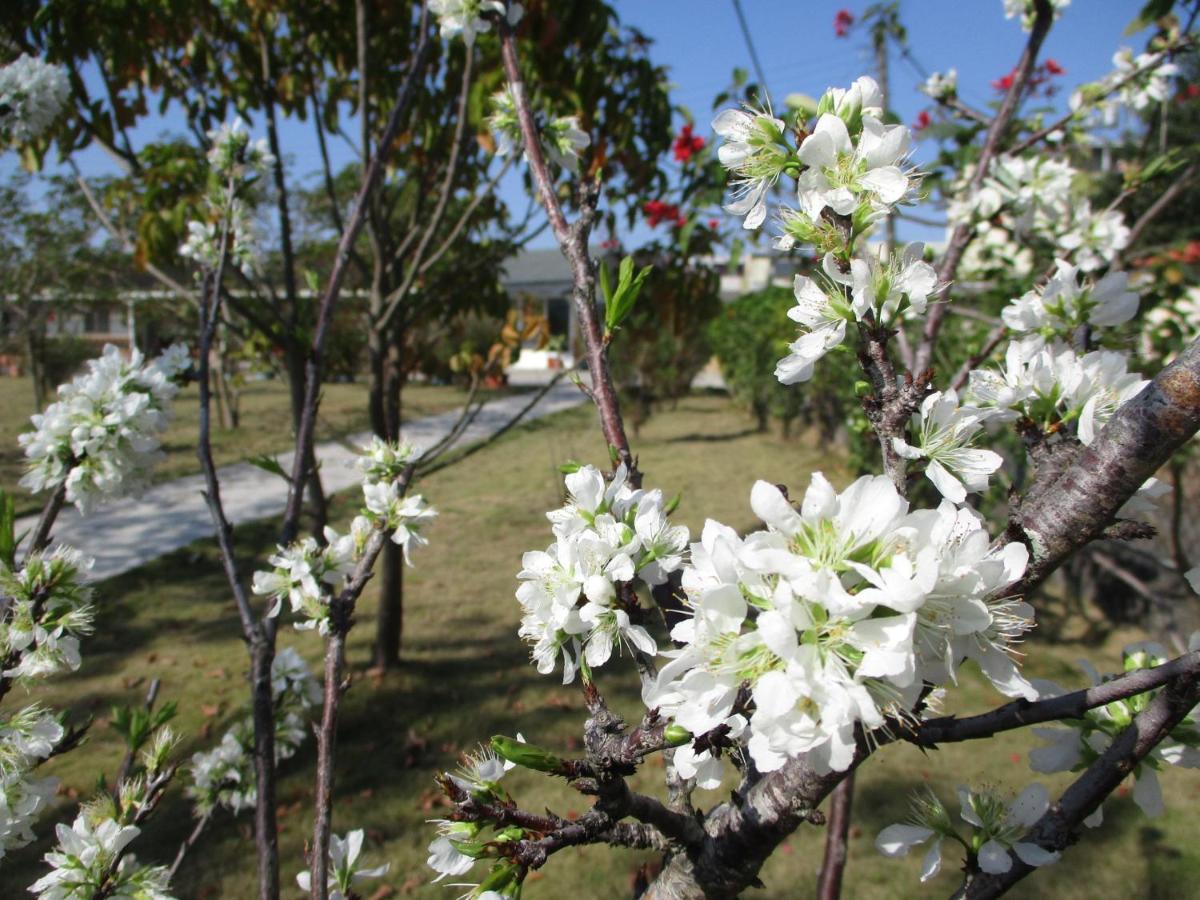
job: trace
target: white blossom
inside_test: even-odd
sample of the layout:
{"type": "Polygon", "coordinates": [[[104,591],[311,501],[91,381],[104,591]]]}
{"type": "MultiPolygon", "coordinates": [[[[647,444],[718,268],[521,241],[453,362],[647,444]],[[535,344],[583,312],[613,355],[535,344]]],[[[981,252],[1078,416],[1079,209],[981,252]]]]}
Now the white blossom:
{"type": "Polygon", "coordinates": [[[562,508],[547,513],[557,540],[545,550],[524,553],[516,597],[524,612],[519,635],[533,646],[531,653],[540,674],[550,674],[562,658],[564,683],[571,681],[582,662],[593,669],[607,663],[613,651],[624,645],[653,657],[658,648],[647,630],[630,616],[635,614],[636,596],[631,589],[635,578],[650,586],[661,584],[682,565],[688,539],[687,528],[670,524],[661,490],[635,490],[627,484],[627,470],[622,464],[608,483],[593,466],[582,466],[566,475],[567,502],[562,508]]]}
{"type": "Polygon", "coordinates": [[[910,444],[899,438],[893,438],[894,449],[900,456],[910,459],[928,459],[925,474],[944,497],[956,503],[963,503],[967,493],[986,490],[989,476],[999,468],[1004,460],[993,451],[973,447],[974,442],[990,412],[969,406],[960,406],[956,390],[936,392],[925,398],[919,411],[914,414],[912,423],[915,434],[915,444],[910,444]]]}
{"type": "Polygon", "coordinates": [[[785,128],[783,121],[764,112],[746,109],[729,109],[721,112],[712,122],[712,128],[725,141],[718,149],[718,157],[722,165],[733,174],[733,199],[723,207],[730,214],[744,217],[743,227],[750,230],[759,229],[766,217],[766,193],[775,184],[792,157],[792,153],[784,138],[785,128]]]}
{"type": "Polygon", "coordinates": [[[957,92],[957,73],[955,69],[951,69],[944,73],[936,72],[929,76],[925,82],[920,86],[920,90],[932,99],[941,100],[955,96],[957,92]]]}
{"type": "Polygon", "coordinates": [[[27,458],[28,470],[20,484],[38,493],[66,485],[66,499],[85,514],[100,503],[142,488],[154,463],[161,457],[159,437],[171,419],[170,402],[178,392],[177,379],[189,363],[185,348],[173,347],[153,362],[145,363],[140,352],[134,349],[127,358],[114,345],[106,345],[100,358],[89,361],[86,372],[58,388],[58,400],[31,419],[35,430],[18,436],[27,458]]]}
{"type": "Polygon", "coordinates": [[[86,811],[80,813],[71,826],[57,825],[58,848],[44,855],[52,870],[29,887],[29,891],[42,900],[89,900],[103,891],[103,896],[128,900],[172,900],[167,883],[167,870],[163,867],[140,867],[133,856],[125,854],[125,848],[141,831],[133,825],[122,825],[111,817],[93,821],[86,811]]]}
{"type": "MultiPolygon", "coordinates": [[[[1020,15],[1023,29],[1027,31],[1031,29],[1035,16],[1035,10],[1033,0],[1003,0],[1005,16],[1010,19],[1020,15]]],[[[1050,0],[1055,19],[1061,16],[1064,9],[1070,5],[1071,0],[1050,0]]]]}
{"type": "Polygon", "coordinates": [[[10,599],[10,609],[0,624],[0,654],[9,659],[16,657],[16,663],[2,673],[6,676],[19,679],[39,678],[64,671],[74,671],[80,666],[79,637],[91,633],[94,614],[91,589],[81,582],[93,561],[68,547],[57,547],[53,551],[30,554],[15,573],[0,562],[0,593],[10,599]]]}
{"type": "Polygon", "coordinates": [[[1057,332],[1069,337],[1077,327],[1085,324],[1095,327],[1113,327],[1129,321],[1137,312],[1139,301],[1138,294],[1127,289],[1129,278],[1126,272],[1110,272],[1095,283],[1086,278],[1081,282],[1079,267],[1059,258],[1056,262],[1056,272],[1041,290],[1032,290],[1013,302],[1002,311],[1002,319],[1007,326],[1015,331],[1038,331],[1057,332]]]}
{"type": "Polygon", "coordinates": [[[468,46],[473,44],[477,35],[491,31],[491,23],[486,16],[490,13],[505,17],[510,25],[515,25],[520,19],[523,13],[522,4],[514,2],[508,6],[501,0],[430,0],[430,9],[438,20],[441,36],[446,39],[452,39],[460,34],[468,46]]]}
{"type": "MultiPolygon", "coordinates": [[[[348,833],[344,839],[335,834],[330,836],[328,852],[330,867],[328,875],[329,900],[345,900],[352,895],[354,883],[365,879],[382,877],[390,870],[390,863],[370,868],[359,868],[358,861],[364,838],[364,831],[359,828],[348,833]]],[[[307,892],[312,890],[312,882],[311,873],[307,870],[298,873],[296,881],[299,887],[307,892]]]]}
{"type": "Polygon", "coordinates": [[[50,64],[37,57],[23,53],[18,59],[0,68],[0,138],[18,144],[34,140],[49,128],[59,116],[70,94],[70,88],[65,69],[61,66],[50,64]]]}

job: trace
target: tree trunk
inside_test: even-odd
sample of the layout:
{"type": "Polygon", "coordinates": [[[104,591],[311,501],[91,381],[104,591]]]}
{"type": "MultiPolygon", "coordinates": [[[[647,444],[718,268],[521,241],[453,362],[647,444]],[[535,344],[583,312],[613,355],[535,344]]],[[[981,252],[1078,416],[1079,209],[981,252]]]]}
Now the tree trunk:
{"type": "MultiPolygon", "coordinates": [[[[285,349],[285,361],[288,380],[294,432],[298,432],[304,404],[306,355],[299,346],[290,346],[285,349]]],[[[308,473],[305,490],[313,520],[313,533],[317,535],[321,534],[328,520],[327,502],[318,470],[315,465],[315,457],[310,455],[305,468],[308,473]]]]}
{"type": "MultiPolygon", "coordinates": [[[[401,548],[389,541],[381,555],[379,577],[380,591],[375,643],[372,664],[375,669],[392,669],[399,666],[403,629],[403,561],[401,548]]],[[[372,396],[372,412],[378,411],[382,428],[375,431],[387,441],[396,441],[400,437],[402,377],[399,334],[393,334],[378,340],[372,351],[372,384],[378,384],[378,397],[372,396]]]]}

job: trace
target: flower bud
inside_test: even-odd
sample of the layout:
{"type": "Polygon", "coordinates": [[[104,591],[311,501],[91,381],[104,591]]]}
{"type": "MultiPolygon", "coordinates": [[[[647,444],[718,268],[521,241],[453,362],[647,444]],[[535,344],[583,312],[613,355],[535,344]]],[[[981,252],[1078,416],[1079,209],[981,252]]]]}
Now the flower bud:
{"type": "Polygon", "coordinates": [[[668,747],[677,747],[685,745],[689,743],[693,740],[693,734],[683,726],[673,723],[666,727],[663,734],[664,742],[668,747]]]}
{"type": "Polygon", "coordinates": [[[492,749],[500,756],[513,764],[534,770],[550,773],[559,773],[563,768],[564,762],[561,758],[538,746],[514,740],[505,736],[498,735],[491,738],[492,749]]]}

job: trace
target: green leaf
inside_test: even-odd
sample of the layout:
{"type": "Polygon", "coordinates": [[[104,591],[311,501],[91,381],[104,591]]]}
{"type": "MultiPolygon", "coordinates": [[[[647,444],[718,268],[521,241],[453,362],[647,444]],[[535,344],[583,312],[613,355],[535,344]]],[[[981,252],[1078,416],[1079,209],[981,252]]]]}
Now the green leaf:
{"type": "Polygon", "coordinates": [[[599,278],[602,296],[607,307],[612,301],[612,291],[608,265],[605,261],[601,261],[599,265],[599,278]]]}
{"type": "Polygon", "coordinates": [[[265,453],[248,458],[247,462],[269,473],[277,475],[290,484],[291,480],[290,476],[283,468],[276,458],[265,453]]]}
{"type": "Polygon", "coordinates": [[[11,569],[15,568],[15,558],[18,541],[15,532],[15,505],[11,496],[0,489],[0,562],[11,569]]]}
{"type": "Polygon", "coordinates": [[[1170,13],[1174,5],[1175,0],[1150,0],[1143,7],[1139,14],[1125,29],[1124,35],[1131,35],[1151,25],[1158,19],[1170,13]]]}

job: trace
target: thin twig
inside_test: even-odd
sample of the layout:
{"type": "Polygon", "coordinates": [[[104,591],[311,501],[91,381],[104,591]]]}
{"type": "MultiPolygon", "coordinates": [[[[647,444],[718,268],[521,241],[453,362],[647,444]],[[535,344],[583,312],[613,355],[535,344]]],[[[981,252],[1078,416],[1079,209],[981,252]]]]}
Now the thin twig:
{"type": "Polygon", "coordinates": [[[837,900],[841,894],[842,883],[848,855],[848,843],[855,775],[851,774],[832,791],[823,862],[818,881],[818,900],[837,900]]]}

